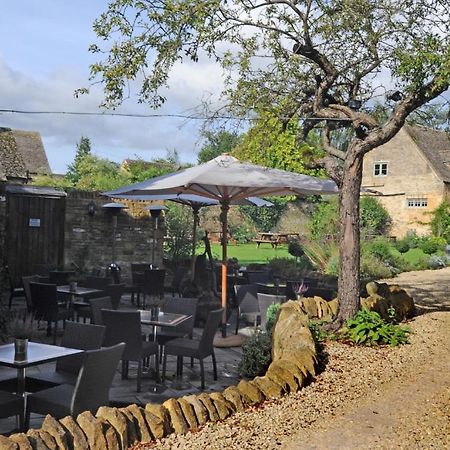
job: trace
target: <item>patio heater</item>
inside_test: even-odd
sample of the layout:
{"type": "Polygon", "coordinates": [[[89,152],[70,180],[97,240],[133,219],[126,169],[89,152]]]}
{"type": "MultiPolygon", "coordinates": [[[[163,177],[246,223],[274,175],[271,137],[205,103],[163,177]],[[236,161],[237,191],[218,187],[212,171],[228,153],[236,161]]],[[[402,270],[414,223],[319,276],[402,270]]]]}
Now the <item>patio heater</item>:
{"type": "Polygon", "coordinates": [[[127,208],[127,206],[121,203],[112,202],[102,205],[106,212],[112,216],[112,263],[108,267],[108,271],[111,273],[115,283],[120,282],[119,277],[120,267],[116,263],[116,236],[118,216],[122,210],[127,208]]]}
{"type": "Polygon", "coordinates": [[[153,220],[153,231],[152,254],[152,264],[154,267],[155,263],[155,253],[157,240],[156,235],[156,231],[158,230],[159,220],[162,211],[167,210],[168,208],[162,205],[151,205],[147,207],[144,209],[148,210],[153,220]]]}

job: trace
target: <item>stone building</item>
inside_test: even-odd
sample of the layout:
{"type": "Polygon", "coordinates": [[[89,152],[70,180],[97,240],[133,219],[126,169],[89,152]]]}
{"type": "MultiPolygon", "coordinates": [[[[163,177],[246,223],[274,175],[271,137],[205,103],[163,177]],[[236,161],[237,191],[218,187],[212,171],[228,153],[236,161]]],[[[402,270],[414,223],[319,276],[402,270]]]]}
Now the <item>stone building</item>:
{"type": "Polygon", "coordinates": [[[47,158],[40,134],[39,132],[18,130],[0,127],[0,182],[27,183],[33,175],[51,175],[51,170],[47,158]]]}
{"type": "Polygon", "coordinates": [[[362,187],[378,191],[383,195],[377,198],[387,208],[392,220],[391,235],[399,238],[413,230],[422,235],[430,232],[431,213],[444,199],[448,198],[450,182],[450,137],[448,133],[420,126],[405,125],[392,140],[368,153],[364,159],[362,187]]]}

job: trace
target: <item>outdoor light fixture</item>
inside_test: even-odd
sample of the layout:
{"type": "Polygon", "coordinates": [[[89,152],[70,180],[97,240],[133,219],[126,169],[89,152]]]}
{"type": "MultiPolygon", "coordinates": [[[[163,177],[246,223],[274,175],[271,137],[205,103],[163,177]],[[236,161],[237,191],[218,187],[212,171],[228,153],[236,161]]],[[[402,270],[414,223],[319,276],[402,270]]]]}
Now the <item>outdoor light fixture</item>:
{"type": "Polygon", "coordinates": [[[360,109],[362,105],[362,104],[361,100],[354,99],[350,99],[348,102],[348,107],[356,111],[360,109]]]}
{"type": "Polygon", "coordinates": [[[87,210],[89,216],[94,216],[94,215],[96,211],[96,205],[94,201],[91,201],[87,206],[88,209],[87,210]]]}
{"type": "Polygon", "coordinates": [[[121,203],[111,202],[113,203],[107,203],[102,206],[108,213],[112,215],[112,225],[113,229],[112,240],[112,265],[115,265],[115,247],[116,235],[118,215],[122,210],[127,208],[127,206],[121,203]]]}
{"type": "Polygon", "coordinates": [[[167,210],[168,208],[162,205],[151,205],[144,208],[149,211],[150,214],[153,219],[153,231],[152,254],[152,265],[154,265],[155,261],[155,252],[157,239],[156,238],[156,231],[158,228],[158,223],[160,215],[163,210],[167,210]]]}

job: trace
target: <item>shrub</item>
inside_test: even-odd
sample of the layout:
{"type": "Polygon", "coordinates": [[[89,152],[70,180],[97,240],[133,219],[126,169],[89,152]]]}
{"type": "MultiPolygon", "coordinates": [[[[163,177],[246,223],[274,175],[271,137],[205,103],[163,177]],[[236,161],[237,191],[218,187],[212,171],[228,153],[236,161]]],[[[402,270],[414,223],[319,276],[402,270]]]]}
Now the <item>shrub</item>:
{"type": "Polygon", "coordinates": [[[243,350],[242,358],[238,366],[238,372],[242,377],[251,378],[258,376],[264,375],[271,362],[271,351],[272,347],[271,334],[261,331],[257,331],[244,342],[242,346],[242,352],[243,350]]]}
{"type": "Polygon", "coordinates": [[[360,268],[360,273],[361,277],[370,279],[373,278],[377,279],[380,278],[390,278],[393,274],[389,267],[384,263],[376,257],[370,254],[364,253],[361,255],[360,268]]]}
{"type": "Polygon", "coordinates": [[[437,269],[441,268],[446,267],[448,262],[447,258],[443,256],[434,255],[432,256],[431,256],[428,262],[428,266],[432,269],[437,269]]]}
{"type": "Polygon", "coordinates": [[[444,238],[436,236],[432,236],[428,237],[423,237],[420,242],[419,247],[424,253],[430,255],[440,250],[443,250],[446,244],[446,240],[444,238]]]}
{"type": "Polygon", "coordinates": [[[375,256],[383,261],[387,261],[391,260],[392,256],[392,251],[391,253],[392,245],[385,240],[381,239],[377,239],[370,242],[367,246],[367,251],[374,256],[375,256]]]}
{"type": "Polygon", "coordinates": [[[444,201],[434,210],[432,214],[431,227],[432,233],[436,236],[444,238],[446,242],[450,242],[450,204],[448,201],[444,201]]]}
{"type": "Polygon", "coordinates": [[[370,346],[379,345],[383,344],[393,346],[408,343],[408,334],[410,331],[408,328],[393,324],[394,323],[385,322],[377,312],[368,310],[364,308],[357,313],[353,319],[347,319],[347,327],[345,331],[345,337],[349,339],[352,343],[370,346]]]}
{"type": "Polygon", "coordinates": [[[313,269],[308,259],[304,255],[297,260],[297,261],[291,258],[275,258],[271,260],[268,264],[269,269],[273,275],[283,279],[297,279],[305,276],[306,273],[313,269]]]}
{"type": "Polygon", "coordinates": [[[238,243],[243,244],[249,242],[256,237],[256,232],[250,227],[245,224],[233,224],[228,227],[232,236],[238,243]]]}
{"type": "Polygon", "coordinates": [[[339,257],[338,255],[334,255],[329,258],[326,268],[325,272],[327,275],[331,275],[338,276],[339,268],[339,257]]]}
{"type": "Polygon", "coordinates": [[[403,239],[395,242],[395,247],[399,252],[403,254],[409,251],[410,249],[410,243],[408,240],[404,239],[403,239]]]}
{"type": "Polygon", "coordinates": [[[311,216],[311,220],[309,226],[309,233],[312,239],[316,241],[326,241],[328,240],[337,241],[339,233],[339,226],[338,203],[337,199],[333,198],[332,200],[326,201],[318,204],[311,216]]]}
{"type": "Polygon", "coordinates": [[[302,247],[299,241],[293,240],[295,241],[290,241],[288,245],[288,253],[296,258],[303,256],[304,252],[302,247]]]}
{"type": "Polygon", "coordinates": [[[280,308],[280,304],[278,303],[272,303],[268,308],[266,312],[267,320],[266,325],[266,329],[268,333],[271,333],[276,321],[280,308]]]}
{"type": "Polygon", "coordinates": [[[380,202],[375,197],[365,196],[360,199],[360,225],[363,234],[372,235],[381,235],[386,233],[391,223],[391,219],[388,212],[380,202]]]}

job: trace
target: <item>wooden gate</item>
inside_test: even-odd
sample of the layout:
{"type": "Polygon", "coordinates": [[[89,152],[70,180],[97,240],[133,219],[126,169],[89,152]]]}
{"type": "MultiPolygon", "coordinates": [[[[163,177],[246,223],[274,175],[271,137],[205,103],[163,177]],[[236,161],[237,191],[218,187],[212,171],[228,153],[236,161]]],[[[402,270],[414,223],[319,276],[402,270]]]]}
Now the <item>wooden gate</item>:
{"type": "Polygon", "coordinates": [[[16,283],[22,276],[33,274],[37,265],[47,265],[54,268],[63,266],[64,249],[65,199],[66,193],[49,188],[41,188],[33,186],[14,186],[6,187],[7,214],[6,253],[10,273],[16,283]]]}

